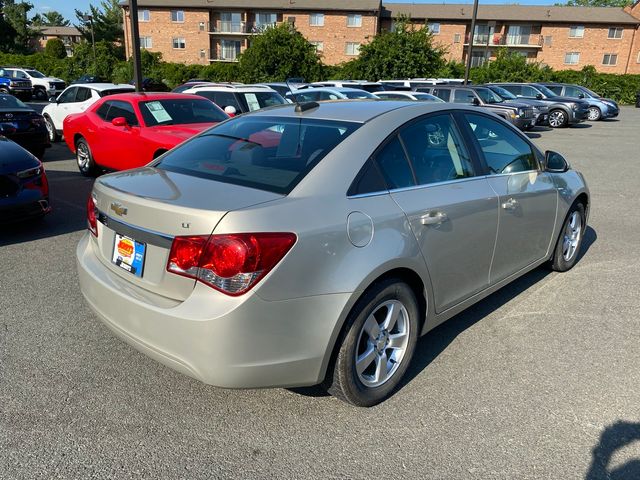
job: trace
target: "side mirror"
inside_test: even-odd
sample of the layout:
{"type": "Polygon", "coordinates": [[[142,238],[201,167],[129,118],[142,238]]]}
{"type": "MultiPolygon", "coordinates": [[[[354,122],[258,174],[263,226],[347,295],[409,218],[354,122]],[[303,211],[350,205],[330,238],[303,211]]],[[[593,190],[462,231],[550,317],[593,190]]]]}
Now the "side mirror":
{"type": "Polygon", "coordinates": [[[535,98],[539,100],[543,99],[543,95],[540,93],[538,93],[535,98]]]}
{"type": "Polygon", "coordinates": [[[48,98],[48,102],[53,103],[57,103],[57,100],[55,96],[52,96],[48,98]]]}
{"type": "Polygon", "coordinates": [[[560,154],[556,152],[550,150],[545,152],[545,158],[544,163],[545,171],[549,172],[560,173],[565,172],[569,169],[569,165],[565,158],[560,154]]]}
{"type": "Polygon", "coordinates": [[[129,126],[125,117],[115,117],[116,118],[113,118],[111,124],[117,127],[124,127],[129,126]]]}
{"type": "Polygon", "coordinates": [[[473,97],[471,101],[472,104],[476,106],[479,106],[480,104],[480,102],[478,98],[477,97],[473,97]]]}
{"type": "Polygon", "coordinates": [[[579,93],[578,98],[580,99],[584,99],[585,97],[586,96],[582,93],[579,93]]]}
{"type": "Polygon", "coordinates": [[[235,107],[230,105],[223,108],[225,112],[229,117],[233,117],[236,115],[237,111],[235,107]]]}

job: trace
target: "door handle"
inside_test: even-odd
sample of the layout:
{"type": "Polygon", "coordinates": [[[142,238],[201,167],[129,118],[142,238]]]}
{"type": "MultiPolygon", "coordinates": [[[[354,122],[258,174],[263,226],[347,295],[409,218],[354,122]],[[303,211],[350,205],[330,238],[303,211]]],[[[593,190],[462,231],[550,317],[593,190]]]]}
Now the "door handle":
{"type": "Polygon", "coordinates": [[[513,198],[509,198],[506,202],[502,203],[502,208],[506,210],[516,210],[519,204],[518,201],[513,198]]]}
{"type": "Polygon", "coordinates": [[[420,221],[422,225],[435,225],[440,224],[449,219],[446,213],[439,211],[431,211],[420,217],[420,221]]]}

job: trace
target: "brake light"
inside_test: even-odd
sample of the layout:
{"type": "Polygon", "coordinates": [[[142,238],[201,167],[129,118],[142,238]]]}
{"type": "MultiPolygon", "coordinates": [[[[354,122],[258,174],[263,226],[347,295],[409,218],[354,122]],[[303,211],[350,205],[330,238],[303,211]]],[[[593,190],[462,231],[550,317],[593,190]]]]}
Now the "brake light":
{"type": "Polygon", "coordinates": [[[87,226],[89,231],[96,237],[98,237],[97,222],[97,210],[96,201],[93,195],[94,194],[90,194],[87,201],[87,226]]]}
{"type": "Polygon", "coordinates": [[[237,296],[247,292],[275,267],[295,243],[296,235],[292,233],[242,233],[205,236],[177,237],[173,241],[167,265],[167,271],[195,279],[228,295],[237,296]]]}

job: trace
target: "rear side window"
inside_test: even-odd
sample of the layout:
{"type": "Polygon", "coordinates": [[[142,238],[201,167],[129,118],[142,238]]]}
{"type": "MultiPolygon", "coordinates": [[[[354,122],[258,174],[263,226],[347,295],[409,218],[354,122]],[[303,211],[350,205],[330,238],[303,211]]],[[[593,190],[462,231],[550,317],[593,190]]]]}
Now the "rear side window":
{"type": "Polygon", "coordinates": [[[451,94],[451,90],[449,89],[435,88],[431,93],[439,98],[440,98],[446,102],[448,102],[450,98],[451,94]]]}
{"type": "Polygon", "coordinates": [[[238,113],[246,111],[246,108],[242,108],[240,104],[233,93],[229,92],[211,91],[199,91],[195,94],[207,98],[212,101],[222,109],[224,110],[226,107],[231,106],[235,108],[238,113]]]}
{"type": "Polygon", "coordinates": [[[83,87],[78,87],[75,100],[77,102],[83,102],[91,98],[91,90],[87,88],[83,87]]]}
{"type": "Polygon", "coordinates": [[[320,120],[255,116],[241,116],[213,128],[165,154],[157,164],[158,168],[226,183],[236,184],[283,194],[287,194],[332,150],[359,127],[360,123],[320,120]]]}
{"type": "Polygon", "coordinates": [[[475,114],[464,114],[479,144],[491,174],[505,174],[538,170],[538,164],[531,146],[515,132],[506,126],[491,118],[475,114]]]}
{"type": "Polygon", "coordinates": [[[397,136],[394,135],[390,141],[375,155],[375,160],[381,173],[384,177],[389,189],[394,189],[410,187],[416,185],[414,175],[405,155],[404,150],[397,136]]]}
{"type": "MultiPolygon", "coordinates": [[[[562,94],[562,86],[552,85],[547,87],[554,93],[559,96],[562,94]]],[[[567,94],[568,96],[572,96],[568,93],[567,94]]]]}
{"type": "Polygon", "coordinates": [[[514,95],[522,95],[522,87],[519,85],[505,85],[501,87],[510,92],[514,95]]]}
{"type": "Polygon", "coordinates": [[[122,101],[113,101],[108,103],[112,105],[105,118],[106,121],[111,122],[115,118],[124,117],[130,126],[137,126],[139,123],[133,107],[130,103],[122,101]]]}

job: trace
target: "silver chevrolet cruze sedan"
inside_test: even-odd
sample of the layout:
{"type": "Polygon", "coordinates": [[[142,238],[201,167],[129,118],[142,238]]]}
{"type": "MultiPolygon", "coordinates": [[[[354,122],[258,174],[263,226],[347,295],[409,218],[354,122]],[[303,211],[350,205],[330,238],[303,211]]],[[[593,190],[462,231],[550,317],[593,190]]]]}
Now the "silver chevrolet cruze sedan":
{"type": "Polygon", "coordinates": [[[546,263],[559,272],[570,269],[577,260],[589,212],[589,191],[581,174],[571,169],[563,157],[555,152],[542,153],[521,133],[489,112],[447,104],[394,101],[346,101],[281,106],[230,119],[178,146],[146,167],[102,176],[96,182],[87,204],[88,231],[76,248],[81,290],[98,317],[120,337],[156,360],[211,385],[235,388],[322,385],[332,394],[357,406],[371,406],[385,399],[396,389],[412,358],[419,336],[533,268],[546,263]]]}

